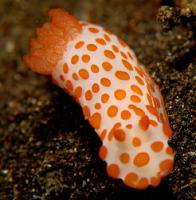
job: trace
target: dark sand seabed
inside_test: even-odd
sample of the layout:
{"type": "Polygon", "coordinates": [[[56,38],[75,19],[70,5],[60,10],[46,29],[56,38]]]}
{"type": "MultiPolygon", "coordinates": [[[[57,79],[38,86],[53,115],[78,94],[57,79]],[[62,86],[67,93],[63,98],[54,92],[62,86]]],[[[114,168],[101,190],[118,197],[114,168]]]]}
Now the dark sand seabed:
{"type": "Polygon", "coordinates": [[[140,200],[189,200],[196,199],[195,190],[196,186],[195,175],[195,133],[196,87],[195,83],[196,68],[196,44],[195,40],[196,16],[196,0],[188,0],[165,1],[153,0],[93,0],[43,0],[0,0],[0,128],[0,200],[46,199],[63,200],[87,199],[92,200],[115,200],[119,199],[140,200]],[[140,191],[136,191],[126,187],[120,180],[115,180],[107,176],[105,170],[105,163],[98,158],[98,150],[101,144],[94,131],[83,117],[80,107],[62,90],[52,84],[49,78],[34,73],[24,67],[21,57],[27,53],[29,38],[34,35],[35,27],[39,26],[47,19],[46,12],[50,7],[59,7],[64,8],[81,19],[102,25],[122,37],[133,48],[141,62],[145,64],[154,79],[160,87],[165,100],[166,107],[174,134],[169,144],[176,150],[175,165],[173,173],[165,179],[159,187],[140,191]],[[172,7],[160,7],[167,4],[172,7]]]}

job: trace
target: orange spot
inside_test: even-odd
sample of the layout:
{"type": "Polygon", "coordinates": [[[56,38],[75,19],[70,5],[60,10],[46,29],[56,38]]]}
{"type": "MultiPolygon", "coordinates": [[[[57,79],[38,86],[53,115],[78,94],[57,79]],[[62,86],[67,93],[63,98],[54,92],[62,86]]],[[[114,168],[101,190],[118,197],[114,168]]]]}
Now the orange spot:
{"type": "Polygon", "coordinates": [[[121,89],[117,89],[114,93],[115,97],[117,100],[121,100],[125,98],[126,96],[126,92],[125,91],[121,89]]]}
{"type": "Polygon", "coordinates": [[[114,59],[116,57],[113,52],[109,50],[105,50],[104,53],[105,56],[110,59],[114,59]]]}
{"type": "Polygon", "coordinates": [[[150,85],[151,84],[147,84],[147,88],[150,96],[151,95],[152,97],[152,91],[150,85]]]}
{"type": "Polygon", "coordinates": [[[158,107],[154,96],[152,96],[153,102],[156,109],[158,110],[158,107]]]}
{"type": "Polygon", "coordinates": [[[105,160],[106,157],[108,152],[107,148],[103,145],[103,146],[100,147],[99,152],[99,157],[103,160],[105,160]]]}
{"type": "Polygon", "coordinates": [[[136,103],[142,102],[141,101],[141,100],[138,96],[134,95],[131,95],[130,99],[132,99],[130,100],[136,103]]]}
{"type": "Polygon", "coordinates": [[[87,99],[88,101],[92,99],[93,95],[92,97],[92,92],[89,90],[87,90],[85,94],[86,101],[87,99]]]}
{"type": "Polygon", "coordinates": [[[160,113],[160,118],[161,122],[163,122],[167,120],[163,113],[160,113]]]}
{"type": "Polygon", "coordinates": [[[103,39],[99,38],[98,39],[97,37],[96,42],[101,45],[106,45],[106,43],[103,39]]]}
{"type": "Polygon", "coordinates": [[[149,155],[147,155],[149,154],[145,152],[142,152],[138,153],[135,157],[133,163],[134,161],[134,164],[138,167],[142,167],[148,164],[148,163],[150,159],[149,155]]]}
{"type": "Polygon", "coordinates": [[[63,81],[65,80],[65,79],[63,75],[62,74],[58,77],[63,81]]]}
{"type": "Polygon", "coordinates": [[[56,80],[52,77],[51,80],[54,85],[58,85],[58,81],[56,80]]]}
{"type": "Polygon", "coordinates": [[[102,103],[106,103],[109,99],[109,95],[105,93],[105,94],[102,95],[101,98],[102,103]]]}
{"type": "Polygon", "coordinates": [[[89,78],[89,74],[87,70],[85,69],[80,69],[79,72],[80,77],[86,80],[87,79],[89,78]]]}
{"type": "Polygon", "coordinates": [[[125,132],[121,129],[117,129],[113,131],[113,134],[116,140],[120,141],[118,142],[123,142],[124,141],[126,136],[125,132]]]}
{"type": "Polygon", "coordinates": [[[130,119],[131,115],[131,113],[129,111],[125,110],[124,109],[121,113],[121,117],[123,120],[127,120],[130,119]]]}
{"type": "Polygon", "coordinates": [[[141,141],[138,137],[134,137],[132,141],[132,143],[134,147],[138,147],[141,146],[141,141]]]}
{"type": "Polygon", "coordinates": [[[95,93],[99,92],[100,88],[98,84],[96,83],[95,82],[92,86],[92,91],[95,93]]]}
{"type": "Polygon", "coordinates": [[[170,138],[172,135],[172,131],[168,123],[166,122],[164,122],[163,125],[163,131],[166,136],[170,138]]]}
{"type": "Polygon", "coordinates": [[[84,116],[88,119],[90,116],[90,111],[88,107],[89,106],[83,106],[83,108],[82,108],[84,116]]]}
{"type": "Polygon", "coordinates": [[[131,64],[127,61],[123,59],[122,60],[123,65],[127,68],[125,69],[132,70],[133,70],[133,68],[131,64]]]}
{"type": "Polygon", "coordinates": [[[112,45],[112,49],[117,53],[119,52],[119,50],[117,46],[116,45],[112,45]]]}
{"type": "Polygon", "coordinates": [[[158,119],[158,114],[157,110],[153,107],[149,105],[146,105],[147,110],[153,115],[157,117],[158,119]]]}
{"type": "Polygon", "coordinates": [[[84,41],[80,41],[75,44],[75,48],[77,49],[81,48],[84,44],[84,41]]]}
{"type": "Polygon", "coordinates": [[[141,109],[132,104],[131,103],[128,107],[128,108],[133,109],[136,115],[141,116],[143,117],[145,114],[145,112],[141,109]]]}
{"type": "Polygon", "coordinates": [[[153,106],[152,96],[147,93],[147,98],[150,105],[153,106]]]}
{"type": "Polygon", "coordinates": [[[168,174],[172,171],[173,167],[173,161],[169,159],[167,159],[161,162],[159,168],[160,166],[160,170],[165,173],[164,175],[166,176],[168,174]]]}
{"type": "Polygon", "coordinates": [[[135,188],[136,187],[136,183],[138,179],[138,178],[137,174],[133,173],[128,173],[125,178],[124,182],[127,186],[135,188]]]}
{"type": "Polygon", "coordinates": [[[119,36],[118,39],[118,40],[120,44],[124,47],[128,46],[127,45],[119,36]]]}
{"type": "Polygon", "coordinates": [[[101,104],[100,103],[96,103],[95,106],[96,109],[100,109],[101,108],[101,104]]]}
{"type": "Polygon", "coordinates": [[[121,51],[120,53],[123,58],[128,59],[125,53],[121,51]]]}
{"type": "Polygon", "coordinates": [[[114,130],[118,129],[121,125],[121,123],[117,122],[110,131],[108,135],[108,140],[111,141],[114,135],[114,130]]]}
{"type": "Polygon", "coordinates": [[[78,86],[75,90],[74,92],[74,96],[77,98],[80,98],[82,94],[82,87],[78,86]]]}
{"type": "Polygon", "coordinates": [[[110,38],[107,34],[104,34],[104,39],[108,41],[109,43],[111,39],[110,38]]]}
{"type": "Polygon", "coordinates": [[[118,165],[114,164],[109,164],[111,165],[107,166],[107,173],[110,177],[114,178],[118,178],[120,173],[120,169],[119,169],[118,165]]]}
{"type": "Polygon", "coordinates": [[[154,127],[158,126],[158,123],[156,121],[152,120],[149,121],[150,125],[152,125],[154,127]]]}
{"type": "Polygon", "coordinates": [[[63,71],[65,74],[68,73],[69,68],[68,67],[67,63],[64,63],[63,67],[63,71]]]}
{"type": "Polygon", "coordinates": [[[97,65],[93,64],[91,66],[91,71],[94,73],[98,73],[99,71],[99,69],[97,65]]]}
{"type": "Polygon", "coordinates": [[[136,81],[141,85],[143,86],[144,85],[144,81],[138,76],[135,76],[136,81]]]}
{"type": "Polygon", "coordinates": [[[154,141],[151,145],[152,150],[155,152],[160,152],[163,148],[163,142],[159,141],[155,142],[154,141]]]}
{"type": "Polygon", "coordinates": [[[91,27],[89,28],[88,28],[90,32],[94,33],[98,33],[99,31],[97,28],[91,27]]]}
{"type": "Polygon", "coordinates": [[[72,64],[76,64],[77,63],[79,59],[78,55],[74,55],[73,57],[72,55],[71,62],[72,64]]]}
{"type": "Polygon", "coordinates": [[[121,71],[116,71],[115,75],[118,79],[123,80],[129,80],[130,78],[129,74],[127,72],[121,71]]]}
{"type": "Polygon", "coordinates": [[[146,115],[140,118],[142,119],[139,120],[139,124],[142,129],[142,130],[146,131],[148,129],[150,121],[149,120],[148,116],[146,115]]]}
{"type": "Polygon", "coordinates": [[[143,77],[144,76],[144,72],[138,67],[135,67],[135,69],[139,76],[143,77]]]}
{"type": "Polygon", "coordinates": [[[66,83],[65,87],[68,91],[69,92],[73,91],[73,86],[71,81],[69,80],[67,80],[66,83]]]}
{"type": "Polygon", "coordinates": [[[107,131],[105,130],[104,129],[100,135],[100,138],[102,142],[105,138],[107,131]]]}
{"type": "Polygon", "coordinates": [[[148,187],[149,183],[148,184],[148,179],[146,178],[141,178],[137,185],[137,189],[144,189],[148,187]]]}
{"type": "Polygon", "coordinates": [[[155,89],[156,85],[152,79],[152,84],[150,84],[150,89],[151,87],[152,92],[155,92],[155,89]]]}
{"type": "Polygon", "coordinates": [[[173,150],[171,147],[167,147],[166,152],[166,153],[170,155],[174,155],[174,151],[173,150]]]}
{"type": "Polygon", "coordinates": [[[108,116],[111,117],[115,117],[118,111],[118,110],[117,106],[113,105],[109,107],[107,111],[108,116]]]}
{"type": "Polygon", "coordinates": [[[141,89],[136,85],[131,85],[131,90],[136,93],[140,95],[143,95],[143,93],[141,89]]]}
{"type": "Polygon", "coordinates": [[[102,65],[105,71],[110,71],[112,69],[112,65],[108,62],[103,62],[102,65]]]}
{"type": "Polygon", "coordinates": [[[90,60],[90,56],[86,54],[85,53],[82,57],[82,60],[84,63],[88,63],[90,60]]]}
{"type": "Polygon", "coordinates": [[[100,128],[101,118],[101,117],[100,113],[97,112],[93,114],[89,119],[89,121],[92,127],[96,128],[94,129],[99,129],[100,128]]]}
{"type": "Polygon", "coordinates": [[[127,130],[128,129],[131,129],[133,126],[130,124],[126,125],[127,130]]]}
{"type": "Polygon", "coordinates": [[[150,182],[152,186],[156,187],[157,186],[160,184],[160,178],[158,177],[152,177],[150,182]]]}
{"type": "Polygon", "coordinates": [[[101,80],[100,81],[103,86],[108,87],[111,85],[111,81],[107,78],[101,78],[101,80]]]}
{"type": "Polygon", "coordinates": [[[120,156],[120,161],[125,164],[129,162],[130,158],[129,154],[127,153],[122,153],[120,156]]]}
{"type": "Polygon", "coordinates": [[[73,72],[72,77],[74,80],[78,80],[78,76],[75,72],[74,74],[73,72]]]}
{"type": "Polygon", "coordinates": [[[97,46],[93,44],[88,44],[87,47],[88,50],[91,51],[96,51],[97,50],[97,46]]]}
{"type": "Polygon", "coordinates": [[[104,27],[104,31],[108,33],[109,35],[113,35],[111,31],[110,31],[105,28],[104,27]]]}
{"type": "Polygon", "coordinates": [[[156,104],[158,107],[159,109],[160,107],[160,103],[159,99],[155,97],[156,104]]]}
{"type": "Polygon", "coordinates": [[[128,55],[130,59],[134,59],[133,58],[130,52],[127,52],[128,55]]]}

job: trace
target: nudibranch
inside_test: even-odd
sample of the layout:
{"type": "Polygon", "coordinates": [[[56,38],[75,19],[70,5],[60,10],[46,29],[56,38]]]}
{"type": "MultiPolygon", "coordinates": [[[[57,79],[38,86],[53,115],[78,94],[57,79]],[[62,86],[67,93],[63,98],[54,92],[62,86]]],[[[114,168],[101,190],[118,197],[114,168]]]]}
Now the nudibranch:
{"type": "Polygon", "coordinates": [[[155,186],[159,185],[161,179],[169,174],[173,169],[174,152],[168,144],[168,140],[172,135],[162,97],[158,87],[149,75],[145,68],[137,59],[134,53],[123,40],[100,26],[78,20],[63,10],[58,8],[50,10],[48,14],[51,18],[50,22],[45,23],[42,27],[37,29],[37,39],[33,39],[30,44],[30,54],[24,57],[25,64],[34,71],[41,74],[52,76],[52,80],[69,94],[81,105],[85,118],[95,130],[102,142],[102,145],[99,151],[99,157],[107,163],[106,172],[110,177],[122,179],[125,185],[137,189],[145,189],[150,185],[155,186]]]}

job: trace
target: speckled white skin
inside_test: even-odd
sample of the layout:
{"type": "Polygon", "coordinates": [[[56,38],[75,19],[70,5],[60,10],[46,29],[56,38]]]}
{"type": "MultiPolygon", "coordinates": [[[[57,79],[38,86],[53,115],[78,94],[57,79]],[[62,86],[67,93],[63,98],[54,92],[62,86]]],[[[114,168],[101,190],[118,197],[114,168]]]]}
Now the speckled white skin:
{"type": "MultiPolygon", "coordinates": [[[[165,152],[168,147],[168,136],[163,131],[163,121],[167,121],[167,117],[165,113],[162,98],[158,88],[149,76],[145,69],[138,61],[133,51],[127,46],[122,45],[114,34],[108,34],[102,27],[86,23],[83,27],[82,32],[72,41],[68,43],[63,59],[59,61],[52,75],[60,87],[65,88],[65,84],[67,80],[70,80],[74,89],[71,91],[69,90],[70,95],[74,96],[74,90],[78,86],[82,88],[82,93],[81,97],[77,99],[78,103],[83,107],[88,106],[91,116],[95,113],[99,113],[101,117],[99,128],[95,129],[99,136],[104,130],[108,130],[103,140],[103,146],[107,148],[107,154],[104,159],[109,167],[112,164],[116,164],[119,169],[119,173],[117,177],[113,176],[109,171],[109,175],[115,178],[121,178],[128,186],[140,189],[143,189],[152,184],[150,179],[153,177],[159,179],[169,173],[169,169],[164,171],[160,171],[160,163],[165,160],[169,160],[173,161],[173,155],[165,152]],[[147,85],[154,85],[154,92],[151,90],[153,96],[159,99],[160,107],[157,107],[158,114],[158,118],[150,112],[145,106],[150,104],[147,98],[148,90],[147,85]],[[129,108],[130,104],[134,105],[143,110],[150,120],[154,121],[159,125],[155,126],[150,124],[147,130],[143,130],[140,126],[139,122],[141,117],[134,112],[134,110],[129,108]],[[125,133],[125,141],[118,141],[114,136],[110,140],[108,136],[110,131],[117,122],[121,123],[120,129],[122,129],[125,133]],[[139,152],[146,152],[149,156],[150,160],[147,164],[141,167],[135,165],[133,160],[139,152]],[[91,90],[93,83],[98,83],[100,88],[99,92],[95,93],[92,92],[92,100],[87,100],[84,95],[87,90],[91,90]],[[127,72],[130,77],[129,80],[121,80],[116,77],[115,73],[118,69],[127,72]],[[115,89],[123,89],[126,93],[126,97],[121,100],[116,99],[114,93],[115,89]],[[113,117],[109,117],[107,111],[110,105],[115,105],[119,108],[117,114],[113,117]],[[135,173],[139,178],[133,183],[131,185],[125,181],[126,177],[130,173],[135,173]],[[157,141],[161,141],[163,144],[163,148],[158,152],[152,151],[151,144],[157,141]],[[85,80],[78,75],[79,69],[86,69],[90,76],[85,80]],[[120,155],[125,152],[131,157],[127,163],[122,163],[120,159],[120,155]],[[111,81],[111,84],[108,88],[100,84],[100,79],[105,77],[111,81]],[[131,116],[129,120],[122,120],[121,113],[124,110],[130,111],[131,116]],[[130,85],[137,85],[142,91],[143,95],[139,95],[130,89],[130,85]],[[112,65],[112,69],[109,71],[105,71],[102,66],[103,61],[107,61],[112,65]],[[103,53],[106,49],[110,50],[114,53],[115,57],[114,59],[108,58],[103,53]],[[116,46],[125,53],[127,58],[123,58],[121,54],[116,52],[112,49],[112,45],[116,46]],[[135,147],[132,143],[132,141],[135,136],[141,140],[141,146],[135,147]],[[110,97],[107,103],[102,103],[101,100],[102,93],[107,93],[110,97]],[[128,70],[122,63],[122,59],[123,59],[129,62],[133,68],[133,70],[128,70]],[[142,102],[133,102],[129,99],[131,95],[138,95],[142,102]],[[87,48],[87,44],[96,44],[98,50],[94,51],[89,51],[87,48]],[[96,64],[99,68],[99,72],[94,74],[91,70],[91,64],[96,64]],[[90,57],[90,61],[86,63],[82,61],[81,57],[87,53],[90,57]],[[79,58],[77,64],[72,64],[71,60],[74,54],[77,54],[79,58]],[[96,38],[103,38],[107,45],[101,45],[96,42],[96,38]],[[144,77],[139,76],[134,67],[141,68],[144,74],[144,77]],[[78,49],[74,47],[78,41],[85,41],[84,45],[78,49]],[[63,63],[67,63],[69,69],[67,74],[64,73],[63,68],[63,63]],[[138,182],[143,178],[148,179],[148,184],[143,185],[138,182]],[[136,79],[137,75],[144,81],[144,86],[140,85],[136,79]],[[99,33],[93,33],[88,30],[93,27],[97,29],[99,33]],[[74,80],[72,76],[73,72],[77,74],[79,78],[78,80],[74,80]],[[100,103],[102,108],[98,109],[95,108],[95,103],[100,103]],[[104,39],[104,34],[109,35],[110,41],[104,39]],[[132,125],[132,128],[127,128],[128,123],[132,125]],[[64,77],[63,79],[59,76],[64,77]]],[[[88,119],[89,119],[89,116],[84,116],[88,119]]],[[[94,127],[93,123],[90,124],[94,127]]]]}

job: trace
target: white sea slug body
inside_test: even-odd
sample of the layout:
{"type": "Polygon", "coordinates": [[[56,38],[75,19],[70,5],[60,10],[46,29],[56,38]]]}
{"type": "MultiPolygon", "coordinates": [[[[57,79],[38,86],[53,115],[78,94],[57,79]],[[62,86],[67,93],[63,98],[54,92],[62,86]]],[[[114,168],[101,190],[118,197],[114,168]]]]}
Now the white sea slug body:
{"type": "Polygon", "coordinates": [[[99,26],[93,24],[81,22],[77,20],[61,9],[53,9],[48,12],[53,20],[37,30],[38,39],[32,41],[31,46],[31,54],[25,57],[25,63],[34,71],[39,73],[51,75],[56,84],[67,91],[81,106],[85,117],[97,133],[102,141],[102,145],[99,152],[100,158],[107,162],[107,172],[110,177],[122,179],[127,186],[138,189],[145,189],[150,185],[155,186],[159,185],[161,178],[169,174],[172,171],[174,154],[172,149],[168,145],[168,140],[172,134],[164,108],[163,101],[158,87],[149,76],[147,70],[138,62],[134,53],[123,41],[113,34],[99,26]]]}

